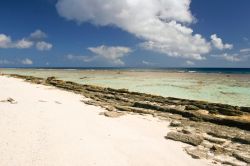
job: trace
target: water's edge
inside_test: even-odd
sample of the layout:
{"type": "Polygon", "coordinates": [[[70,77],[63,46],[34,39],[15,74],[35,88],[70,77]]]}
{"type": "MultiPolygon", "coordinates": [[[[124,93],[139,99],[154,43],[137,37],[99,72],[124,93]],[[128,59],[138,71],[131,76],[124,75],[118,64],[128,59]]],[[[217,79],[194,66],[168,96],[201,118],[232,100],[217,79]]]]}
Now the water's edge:
{"type": "Polygon", "coordinates": [[[187,73],[162,71],[142,70],[114,70],[80,70],[64,69],[56,70],[52,69],[48,70],[40,69],[8,69],[2,70],[0,68],[0,72],[7,74],[15,74],[39,77],[46,79],[47,77],[54,76],[59,79],[75,82],[81,84],[87,84],[112,88],[117,89],[125,88],[135,92],[148,93],[156,95],[194,100],[199,100],[211,102],[215,102],[240,106],[250,106],[250,74],[226,74],[216,73],[218,74],[210,73],[187,73]]]}
{"type": "Polygon", "coordinates": [[[212,103],[201,101],[190,100],[158,96],[136,92],[131,92],[126,89],[118,89],[106,88],[98,86],[88,85],[84,85],[68,81],[59,80],[54,77],[49,77],[46,79],[30,76],[10,75],[11,77],[20,78],[32,83],[52,86],[79,94],[91,99],[92,100],[81,100],[86,104],[99,106],[108,110],[102,114],[113,118],[121,116],[127,113],[136,114],[146,114],[163,119],[172,121],[170,125],[172,127],[172,131],[166,134],[165,138],[186,143],[195,146],[185,148],[185,151],[194,158],[204,158],[216,161],[222,163],[232,163],[232,165],[247,165],[250,154],[250,107],[242,107],[216,103],[212,103]],[[218,159],[222,155],[223,157],[218,159]]]}

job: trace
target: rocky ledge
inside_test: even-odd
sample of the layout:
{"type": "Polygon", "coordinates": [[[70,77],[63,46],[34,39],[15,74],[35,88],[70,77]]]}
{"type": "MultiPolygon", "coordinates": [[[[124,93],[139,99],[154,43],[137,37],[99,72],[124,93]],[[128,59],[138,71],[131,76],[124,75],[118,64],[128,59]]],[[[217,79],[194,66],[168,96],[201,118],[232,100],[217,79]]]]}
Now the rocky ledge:
{"type": "Polygon", "coordinates": [[[89,85],[83,85],[68,81],[59,80],[54,77],[49,77],[46,79],[29,76],[14,75],[13,73],[12,77],[20,78],[33,83],[48,85],[75,92],[76,93],[81,94],[90,99],[91,100],[84,100],[83,103],[104,107],[107,111],[103,115],[114,118],[124,115],[126,113],[149,114],[162,119],[171,121],[170,126],[172,130],[171,132],[167,133],[165,138],[190,144],[191,145],[185,148],[186,152],[194,158],[207,158],[220,163],[230,165],[246,165],[250,164],[250,107],[242,107],[216,103],[211,103],[203,101],[199,101],[159,96],[136,92],[131,92],[126,89],[115,89],[89,85]]]}

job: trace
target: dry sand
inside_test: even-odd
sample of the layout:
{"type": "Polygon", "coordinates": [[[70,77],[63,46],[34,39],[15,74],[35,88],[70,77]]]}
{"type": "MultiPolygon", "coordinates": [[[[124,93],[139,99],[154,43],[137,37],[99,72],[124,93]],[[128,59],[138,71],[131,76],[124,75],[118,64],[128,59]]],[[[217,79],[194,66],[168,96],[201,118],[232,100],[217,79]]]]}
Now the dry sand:
{"type": "Polygon", "coordinates": [[[10,97],[17,101],[16,105],[9,102],[0,102],[0,166],[90,166],[94,165],[105,166],[184,166],[188,165],[193,166],[212,165],[210,161],[193,159],[184,152],[183,147],[188,145],[178,142],[167,140],[164,137],[170,129],[168,127],[168,122],[159,120],[150,116],[131,115],[127,115],[117,118],[109,118],[98,114],[104,111],[102,108],[86,105],[81,101],[84,97],[73,93],[64,91],[47,86],[31,84],[18,79],[0,76],[0,101],[5,100],[10,97]]]}

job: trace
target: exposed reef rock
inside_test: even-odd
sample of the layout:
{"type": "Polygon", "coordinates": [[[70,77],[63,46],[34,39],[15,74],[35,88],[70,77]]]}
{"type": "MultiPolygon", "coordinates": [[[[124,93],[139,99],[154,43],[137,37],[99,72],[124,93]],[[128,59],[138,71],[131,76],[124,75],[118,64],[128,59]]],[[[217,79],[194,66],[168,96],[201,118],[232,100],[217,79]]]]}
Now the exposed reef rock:
{"type": "Polygon", "coordinates": [[[200,159],[208,158],[208,156],[207,152],[203,149],[195,148],[191,147],[187,147],[186,149],[185,147],[185,151],[191,156],[193,157],[191,158],[200,159]]]}
{"type": "Polygon", "coordinates": [[[245,155],[243,151],[243,153],[241,152],[237,152],[233,153],[233,156],[242,161],[247,162],[245,163],[250,163],[250,155],[249,157],[246,153],[245,155]]]}
{"type": "Polygon", "coordinates": [[[125,115],[125,113],[114,111],[107,111],[103,113],[106,117],[116,118],[121,116],[124,115],[125,115]]]}
{"type": "MultiPolygon", "coordinates": [[[[196,101],[183,99],[179,99],[170,97],[164,97],[141,93],[135,92],[130,92],[126,89],[116,89],[106,88],[90,85],[83,85],[68,81],[56,80],[55,77],[49,77],[45,82],[46,84],[56,86],[56,87],[72,91],[83,94],[83,95],[101,103],[100,106],[104,103],[106,103],[113,106],[119,110],[132,112],[152,114],[156,112],[163,112],[182,115],[181,116],[192,120],[209,122],[221,125],[227,125],[225,126],[235,127],[246,130],[250,130],[250,121],[242,117],[250,117],[250,113],[248,111],[248,107],[242,107],[226,105],[227,104],[210,103],[202,101],[196,101]]],[[[39,79],[34,79],[36,84],[39,79]]],[[[27,79],[30,81],[31,77],[27,79]]]]}
{"type": "Polygon", "coordinates": [[[54,77],[50,77],[46,79],[28,76],[14,75],[10,75],[10,76],[23,79],[31,83],[42,84],[56,87],[76,93],[81,94],[90,99],[81,101],[90,105],[100,106],[108,110],[102,114],[108,117],[118,117],[128,113],[147,114],[171,121],[170,126],[172,131],[166,134],[166,138],[190,144],[192,146],[185,149],[188,154],[195,158],[208,158],[220,163],[232,165],[245,165],[249,164],[250,154],[250,107],[245,107],[233,106],[225,104],[213,103],[169,97],[165,97],[142,93],[136,92],[131,92],[126,89],[117,89],[107,88],[91,85],[83,85],[68,81],[59,80],[54,77]]]}
{"type": "Polygon", "coordinates": [[[195,145],[196,146],[201,144],[203,140],[204,140],[202,136],[198,135],[191,134],[187,134],[176,132],[169,132],[166,137],[167,139],[171,139],[177,141],[179,141],[193,145],[195,145]]]}
{"type": "Polygon", "coordinates": [[[181,126],[181,122],[179,121],[174,120],[174,121],[171,122],[169,126],[174,127],[180,127],[181,126]]]}

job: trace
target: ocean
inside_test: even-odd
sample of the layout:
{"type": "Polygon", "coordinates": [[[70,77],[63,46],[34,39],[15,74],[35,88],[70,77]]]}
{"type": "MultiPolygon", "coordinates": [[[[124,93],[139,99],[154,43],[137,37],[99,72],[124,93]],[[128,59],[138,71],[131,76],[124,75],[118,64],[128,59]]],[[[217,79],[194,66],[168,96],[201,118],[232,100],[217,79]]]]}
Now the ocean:
{"type": "Polygon", "coordinates": [[[240,68],[156,68],[152,69],[132,68],[35,68],[23,69],[20,68],[16,69],[0,69],[0,72],[7,74],[15,74],[28,75],[46,78],[53,75],[59,79],[71,81],[83,84],[88,84],[114,88],[120,89],[121,88],[125,88],[134,91],[169,97],[173,97],[197,100],[241,106],[250,106],[250,69],[240,68]]]}

